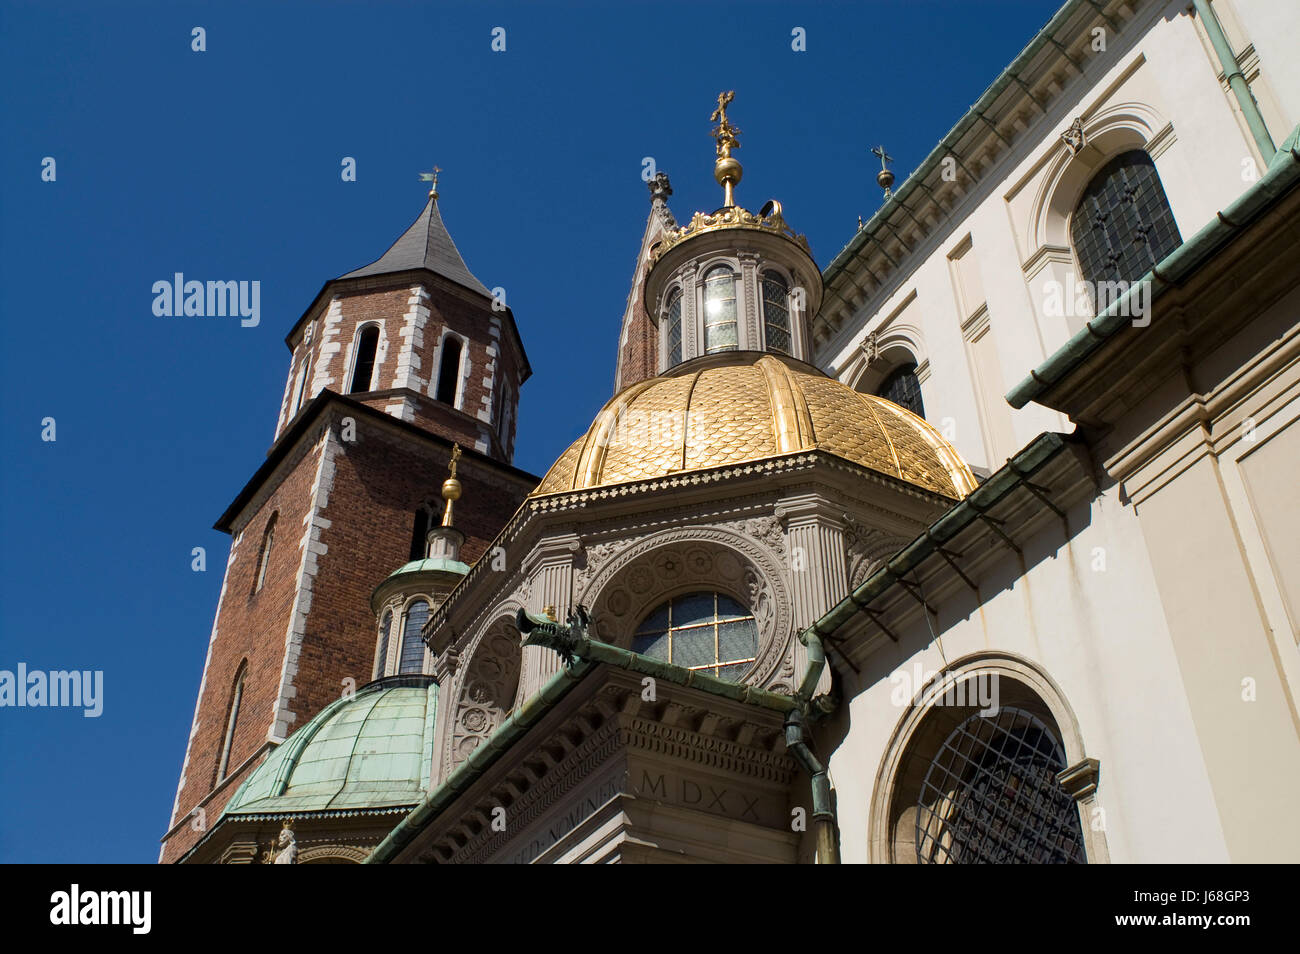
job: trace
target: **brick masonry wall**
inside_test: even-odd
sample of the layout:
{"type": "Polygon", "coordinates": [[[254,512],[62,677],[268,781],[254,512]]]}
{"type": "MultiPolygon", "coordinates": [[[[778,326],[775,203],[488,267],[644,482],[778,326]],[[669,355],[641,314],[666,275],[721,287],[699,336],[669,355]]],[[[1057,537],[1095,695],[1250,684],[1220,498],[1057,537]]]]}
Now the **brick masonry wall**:
{"type": "Polygon", "coordinates": [[[292,421],[299,374],[306,373],[309,380],[300,407],[325,388],[344,394],[350,393],[357,329],[368,321],[380,323],[380,338],[370,391],[388,393],[406,390],[406,401],[397,393],[373,406],[509,462],[523,358],[513,339],[505,330],[505,312],[493,312],[490,301],[435,276],[425,275],[417,281],[408,276],[398,282],[389,277],[361,280],[340,289],[303,328],[295,345],[277,427],[277,435],[292,421]],[[466,340],[458,409],[475,423],[468,425],[453,414],[442,420],[433,399],[438,387],[440,344],[448,330],[466,340]],[[499,434],[501,382],[510,381],[509,434],[499,434]],[[412,400],[411,391],[424,398],[423,402],[412,400]]]}
{"type": "MultiPolygon", "coordinates": [[[[287,632],[295,604],[306,612],[287,704],[290,733],[343,693],[345,678],[361,685],[369,680],[377,639],[377,625],[368,605],[371,592],[390,573],[408,560],[416,509],[426,501],[438,501],[451,450],[442,443],[364,418],[356,418],[356,441],[341,442],[339,424],[347,409],[335,406],[303,440],[309,451],[289,461],[267,482],[274,488],[261,499],[235,541],[206,671],[173,826],[213,791],[237,669],[246,658],[249,667],[229,764],[234,770],[266,743],[278,708],[287,632]],[[320,466],[324,422],[330,421],[332,454],[327,504],[313,518],[309,509],[320,466]],[[266,581],[260,593],[252,594],[265,521],[279,511],[266,581]],[[305,527],[310,519],[318,529],[309,601],[299,595],[305,527]]],[[[531,481],[467,454],[458,468],[465,494],[456,507],[456,525],[466,536],[461,558],[474,562],[532,488],[531,481]]],[[[183,824],[166,842],[161,860],[174,861],[202,836],[183,824]]],[[[243,776],[228,781],[203,807],[212,825],[243,776]]]]}
{"type": "Polygon", "coordinates": [[[619,364],[620,375],[616,385],[618,391],[631,385],[656,376],[658,372],[658,344],[657,329],[647,314],[638,294],[627,324],[625,340],[622,345],[619,364]]]}

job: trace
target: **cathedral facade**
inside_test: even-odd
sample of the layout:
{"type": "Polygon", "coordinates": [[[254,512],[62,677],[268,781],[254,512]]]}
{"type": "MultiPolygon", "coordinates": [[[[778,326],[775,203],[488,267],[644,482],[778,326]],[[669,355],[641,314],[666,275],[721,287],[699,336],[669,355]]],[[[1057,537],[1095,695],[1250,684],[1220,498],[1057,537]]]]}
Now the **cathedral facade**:
{"type": "Polygon", "coordinates": [[[440,217],[436,178],[421,216],[378,261],[327,283],[285,339],[292,357],[272,451],[218,523],[233,540],[163,862],[492,862],[1061,863],[1300,860],[1300,839],[1270,809],[1300,782],[1300,497],[1293,474],[1300,459],[1300,71],[1282,40],[1300,30],[1295,12],[1260,0],[1069,0],[899,188],[880,147],[882,202],[829,263],[818,264],[777,200],[746,209],[732,93],[721,94],[712,117],[720,208],[676,217],[667,176],[657,175],[615,357],[616,394],[542,478],[512,467],[515,409],[530,368],[512,315],[467,268],[440,217]]]}

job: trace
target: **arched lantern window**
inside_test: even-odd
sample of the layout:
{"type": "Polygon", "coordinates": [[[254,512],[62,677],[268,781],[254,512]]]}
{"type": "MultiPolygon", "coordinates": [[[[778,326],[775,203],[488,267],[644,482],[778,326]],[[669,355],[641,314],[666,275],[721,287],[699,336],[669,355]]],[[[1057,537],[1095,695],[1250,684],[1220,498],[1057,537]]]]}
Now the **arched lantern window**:
{"type": "Polygon", "coordinates": [[[765,340],[767,350],[789,355],[793,353],[790,314],[788,301],[789,297],[789,289],[784,277],[773,271],[765,271],[762,277],[762,291],[765,340]]]}
{"type": "Polygon", "coordinates": [[[705,353],[738,350],[736,276],[728,265],[719,265],[709,270],[704,277],[704,323],[705,353]]]}
{"type": "Polygon", "coordinates": [[[422,599],[411,603],[406,612],[399,668],[399,674],[423,672],[425,646],[420,632],[429,616],[429,604],[422,599]]]}
{"type": "Polygon", "coordinates": [[[671,368],[682,361],[682,294],[680,288],[674,288],[670,294],[664,313],[662,328],[666,346],[666,367],[671,368]]]}

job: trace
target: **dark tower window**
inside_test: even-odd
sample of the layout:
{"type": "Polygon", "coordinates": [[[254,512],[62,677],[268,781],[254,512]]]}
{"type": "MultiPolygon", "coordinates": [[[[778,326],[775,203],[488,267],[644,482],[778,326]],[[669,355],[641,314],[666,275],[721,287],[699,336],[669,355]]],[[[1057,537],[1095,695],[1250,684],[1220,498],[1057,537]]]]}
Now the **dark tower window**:
{"type": "Polygon", "coordinates": [[[963,864],[1058,864],[1085,863],[1082,832],[1076,803],[1055,778],[1066,766],[1063,748],[1050,728],[1026,711],[1005,706],[994,716],[971,715],[951,732],[931,761],[917,803],[915,842],[918,863],[963,864]]]}
{"type": "Polygon", "coordinates": [[[785,279],[775,272],[769,271],[763,273],[762,284],[763,312],[766,346],[767,350],[792,355],[792,340],[788,301],[788,287],[785,279]]]}
{"type": "MultiPolygon", "coordinates": [[[[1071,222],[1071,237],[1084,280],[1094,284],[1106,282],[1134,282],[1181,244],[1181,237],[1152,160],[1143,150],[1135,150],[1118,155],[1099,171],[1090,182],[1075,210],[1071,222]]],[[[1094,294],[1094,305],[1099,311],[1108,306],[1113,296],[1094,294]]]]}
{"type": "Polygon", "coordinates": [[[665,311],[662,332],[665,338],[667,359],[665,367],[670,368],[682,361],[682,294],[680,288],[675,288],[671,293],[665,311]]]}
{"type": "Polygon", "coordinates": [[[352,380],[349,393],[365,392],[370,390],[376,357],[379,335],[379,328],[372,324],[363,330],[358,340],[352,380]]]}
{"type": "Polygon", "coordinates": [[[435,400],[454,406],[458,385],[460,370],[462,345],[458,338],[448,336],[444,340],[435,400]]]}
{"type": "Polygon", "coordinates": [[[421,599],[411,604],[406,613],[399,669],[399,674],[414,673],[421,673],[423,669],[425,645],[421,637],[421,630],[428,618],[429,604],[421,599]]]}
{"type": "Polygon", "coordinates": [[[916,373],[916,363],[907,363],[896,368],[888,374],[876,392],[877,396],[884,398],[910,411],[920,417],[925,417],[918,377],[916,373]]]}
{"type": "Polygon", "coordinates": [[[418,508],[415,513],[409,560],[413,561],[425,559],[426,554],[428,532],[432,525],[432,511],[430,505],[426,504],[418,508]]]}

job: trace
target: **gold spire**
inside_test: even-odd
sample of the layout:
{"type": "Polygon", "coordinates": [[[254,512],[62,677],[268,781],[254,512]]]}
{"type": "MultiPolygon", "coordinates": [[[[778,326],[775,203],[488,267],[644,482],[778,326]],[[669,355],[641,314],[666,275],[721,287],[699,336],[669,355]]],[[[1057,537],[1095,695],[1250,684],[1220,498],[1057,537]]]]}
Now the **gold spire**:
{"type": "Polygon", "coordinates": [[[446,503],[441,526],[448,528],[452,527],[453,507],[454,502],[462,496],[462,485],[456,476],[457,464],[462,452],[458,443],[453,445],[448,478],[442,485],[441,494],[446,503]]]}
{"type": "Polygon", "coordinates": [[[717,159],[715,163],[715,180],[724,188],[724,207],[734,206],[734,186],[741,181],[743,170],[740,162],[731,156],[731,150],[739,147],[738,134],[742,131],[730,123],[726,114],[726,108],[734,99],[735,91],[727,91],[718,94],[718,104],[710,118],[717,123],[711,134],[716,142],[717,159]]]}
{"type": "Polygon", "coordinates": [[[435,165],[432,172],[428,173],[420,173],[420,180],[430,182],[431,185],[429,193],[429,197],[435,200],[439,197],[437,190],[438,175],[442,170],[435,165]]]}

